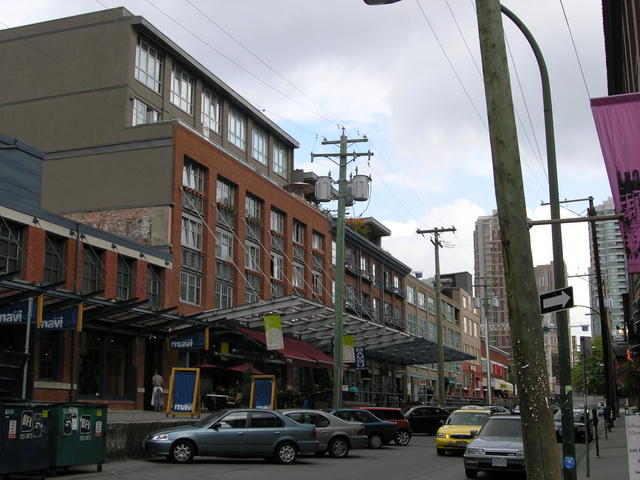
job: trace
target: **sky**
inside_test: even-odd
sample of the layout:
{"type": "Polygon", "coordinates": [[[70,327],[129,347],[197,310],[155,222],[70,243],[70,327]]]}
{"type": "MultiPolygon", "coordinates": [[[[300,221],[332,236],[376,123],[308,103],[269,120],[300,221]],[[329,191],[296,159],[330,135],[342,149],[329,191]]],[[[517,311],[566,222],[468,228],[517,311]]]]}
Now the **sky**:
{"type": "MultiPolygon", "coordinates": [[[[370,161],[362,158],[348,168],[372,176],[372,195],[368,202],[356,203],[348,213],[351,217],[372,216],[390,228],[393,235],[383,240],[383,248],[416,271],[431,277],[435,272],[433,247],[428,239],[415,234],[417,228],[456,227],[455,234],[442,234],[441,272],[473,271],[473,230],[477,216],[490,215],[496,207],[474,0],[405,0],[392,5],[371,7],[358,0],[45,0],[11,3],[0,10],[0,29],[119,6],[144,17],[301,143],[295,154],[295,167],[337,177],[338,168],[326,160],[310,161],[310,154],[335,152],[335,146],[322,146],[321,141],[338,139],[343,127],[349,139],[367,137],[369,142],[355,144],[349,151],[373,151],[370,161]]],[[[588,99],[607,95],[601,4],[598,0],[538,0],[534,2],[503,1],[527,26],[539,44],[548,66],[552,92],[560,198],[574,200],[593,196],[597,205],[611,195],[588,99]]],[[[549,219],[549,209],[540,205],[549,200],[540,76],[533,54],[520,31],[504,18],[528,216],[533,219],[549,219]]],[[[589,305],[587,276],[589,261],[588,230],[585,224],[563,225],[563,245],[570,285],[574,286],[576,304],[589,305]]],[[[534,227],[531,231],[534,266],[552,261],[550,227],[534,227]]],[[[566,204],[561,216],[585,216],[587,201],[566,204]]],[[[572,308],[571,317],[573,325],[589,323],[588,309],[572,308]]]]}

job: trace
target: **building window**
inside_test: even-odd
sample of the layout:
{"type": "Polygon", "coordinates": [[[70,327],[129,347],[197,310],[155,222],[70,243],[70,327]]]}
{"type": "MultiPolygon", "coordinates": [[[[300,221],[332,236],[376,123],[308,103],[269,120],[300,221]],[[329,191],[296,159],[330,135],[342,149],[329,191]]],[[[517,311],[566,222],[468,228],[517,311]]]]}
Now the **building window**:
{"type": "Polygon", "coordinates": [[[377,264],[372,262],[371,265],[371,274],[373,279],[373,283],[377,285],[379,285],[379,274],[380,270],[378,265],[377,264]]]}
{"type": "Polygon", "coordinates": [[[397,275],[393,275],[393,285],[396,289],[400,288],[400,284],[399,277],[397,275]]]}
{"type": "Polygon", "coordinates": [[[0,273],[9,273],[19,271],[21,266],[22,249],[21,245],[22,239],[22,228],[14,223],[3,221],[0,224],[0,273]]]}
{"type": "Polygon", "coordinates": [[[361,252],[360,263],[360,268],[363,273],[368,273],[369,271],[369,259],[366,257],[361,255],[363,254],[361,252]]]}
{"type": "Polygon", "coordinates": [[[218,96],[206,88],[202,92],[201,119],[203,126],[220,135],[221,113],[221,102],[218,96]]]}
{"type": "Polygon", "coordinates": [[[418,319],[418,331],[417,333],[418,337],[425,338],[427,334],[426,329],[426,321],[427,320],[419,318],[421,319],[418,319]]]}
{"type": "Polygon", "coordinates": [[[190,115],[193,113],[193,79],[189,73],[178,65],[174,65],[171,74],[171,92],[170,99],[171,103],[190,115]]]}
{"type": "Polygon", "coordinates": [[[216,258],[224,261],[233,262],[233,236],[231,233],[221,229],[216,229],[216,258]]]}
{"type": "Polygon", "coordinates": [[[132,337],[115,335],[98,332],[89,331],[80,333],[80,359],[78,389],[78,393],[91,399],[102,398],[127,398],[136,393],[131,391],[132,386],[131,377],[132,337]]]}
{"type": "Polygon", "coordinates": [[[66,241],[64,238],[52,235],[48,233],[45,235],[44,272],[43,282],[45,285],[58,282],[64,280],[64,266],[66,241]]]}
{"type": "Polygon", "coordinates": [[[245,268],[250,270],[257,271],[261,271],[260,264],[260,247],[252,242],[246,242],[245,249],[245,268]]]}
{"type": "Polygon", "coordinates": [[[216,197],[216,202],[227,207],[235,207],[235,187],[229,183],[223,180],[219,179],[217,180],[216,197]]]}
{"type": "Polygon", "coordinates": [[[292,235],[292,240],[297,243],[301,245],[305,245],[305,234],[306,226],[302,223],[294,220],[292,235]]]}
{"type": "Polygon", "coordinates": [[[202,222],[198,219],[187,215],[183,213],[182,220],[181,245],[198,251],[202,250],[202,222]]]}
{"type": "Polygon", "coordinates": [[[322,296],[323,286],[323,280],[322,273],[313,270],[312,275],[312,283],[313,295],[317,297],[321,297],[322,296]]]}
{"type": "Polygon", "coordinates": [[[412,305],[415,305],[415,292],[416,294],[415,288],[411,287],[407,287],[407,302],[412,305]]]}
{"type": "Polygon", "coordinates": [[[324,240],[324,236],[321,234],[317,232],[313,231],[312,238],[312,247],[314,250],[323,251],[324,240]]]}
{"type": "Polygon", "coordinates": [[[337,265],[336,264],[337,252],[337,246],[335,241],[333,240],[332,239],[332,243],[331,260],[333,266],[337,265]]]}
{"type": "Polygon", "coordinates": [[[196,305],[200,305],[201,299],[201,275],[200,275],[185,271],[180,271],[180,301],[196,305]]]}
{"type": "Polygon", "coordinates": [[[183,185],[191,189],[199,192],[204,194],[204,183],[205,169],[198,164],[192,161],[185,161],[183,168],[183,185]]]}
{"type": "Polygon", "coordinates": [[[230,284],[218,281],[217,280],[215,289],[216,299],[216,309],[223,309],[232,307],[233,286],[230,284]]]}
{"type": "Polygon", "coordinates": [[[304,268],[301,264],[293,262],[292,267],[293,265],[293,287],[300,289],[304,289],[304,268]]]}
{"type": "Polygon", "coordinates": [[[425,298],[426,300],[425,294],[421,292],[418,292],[418,307],[423,310],[426,309],[425,298]]]}
{"type": "Polygon", "coordinates": [[[407,327],[408,333],[415,335],[416,333],[416,316],[412,314],[408,314],[408,318],[407,327]]]}
{"type": "Polygon", "coordinates": [[[235,146],[244,151],[246,147],[246,120],[240,113],[232,109],[229,109],[228,118],[228,140],[235,146]]]}
{"type": "Polygon", "coordinates": [[[138,38],[136,49],[135,68],[135,78],[140,82],[151,89],[159,93],[161,85],[161,68],[162,62],[161,55],[158,49],[157,49],[141,38],[138,38]]]}
{"type": "Polygon", "coordinates": [[[271,231],[277,232],[284,235],[284,214],[278,210],[272,209],[271,212],[270,225],[271,231]]]}
{"type": "Polygon", "coordinates": [[[133,98],[133,111],[132,126],[140,125],[158,122],[160,117],[159,112],[154,109],[150,106],[136,98],[133,98]]]}
{"type": "Polygon", "coordinates": [[[88,293],[97,292],[103,289],[102,274],[102,261],[103,251],[100,250],[96,251],[93,247],[86,245],[83,250],[83,292],[88,293]]]}
{"type": "Polygon", "coordinates": [[[38,344],[39,348],[39,354],[38,358],[39,366],[39,380],[58,380],[60,376],[59,374],[60,342],[61,337],[60,332],[43,330],[38,330],[39,336],[38,344]]]}
{"type": "Polygon", "coordinates": [[[133,289],[133,269],[134,263],[132,259],[128,259],[119,255],[117,265],[116,292],[116,298],[120,300],[125,300],[131,298],[131,294],[133,289]]]}
{"type": "Polygon", "coordinates": [[[390,319],[391,319],[393,312],[391,303],[387,302],[384,302],[384,316],[390,319]]]}
{"type": "Polygon", "coordinates": [[[271,257],[271,277],[278,280],[284,280],[284,261],[283,256],[272,252],[271,257]]]}
{"type": "Polygon", "coordinates": [[[162,269],[151,265],[147,265],[147,296],[150,308],[155,309],[159,309],[163,306],[162,289],[163,291],[162,269]]]}
{"type": "Polygon", "coordinates": [[[262,218],[261,207],[261,201],[254,197],[247,195],[245,198],[245,213],[247,218],[255,223],[261,223],[262,218]]]}
{"type": "Polygon", "coordinates": [[[287,171],[286,154],[285,149],[281,146],[274,143],[273,150],[273,171],[277,174],[283,177],[287,178],[287,171]]]}
{"type": "Polygon", "coordinates": [[[268,139],[266,134],[261,130],[255,127],[254,127],[252,131],[252,144],[251,153],[252,157],[260,163],[264,165],[268,164],[267,150],[268,146],[268,139]]]}

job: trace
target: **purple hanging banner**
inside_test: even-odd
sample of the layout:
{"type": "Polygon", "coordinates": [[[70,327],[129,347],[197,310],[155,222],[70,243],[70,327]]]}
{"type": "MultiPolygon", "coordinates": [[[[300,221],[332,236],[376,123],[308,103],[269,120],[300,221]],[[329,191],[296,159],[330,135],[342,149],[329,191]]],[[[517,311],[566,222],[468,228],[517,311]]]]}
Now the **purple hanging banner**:
{"type": "Polygon", "coordinates": [[[620,226],[626,253],[629,273],[640,273],[640,94],[625,94],[591,99],[591,106],[608,176],[614,202],[616,213],[623,215],[620,226]]]}

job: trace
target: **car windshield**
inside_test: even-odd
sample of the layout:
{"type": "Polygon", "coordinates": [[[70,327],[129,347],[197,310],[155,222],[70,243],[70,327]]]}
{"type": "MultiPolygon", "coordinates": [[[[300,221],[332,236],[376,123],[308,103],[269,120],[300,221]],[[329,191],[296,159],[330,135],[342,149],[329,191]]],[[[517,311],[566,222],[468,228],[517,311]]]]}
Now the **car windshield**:
{"type": "Polygon", "coordinates": [[[480,433],[480,438],[497,437],[522,437],[521,423],[520,419],[503,419],[493,418],[485,424],[480,433]]]}
{"type": "Polygon", "coordinates": [[[195,426],[199,427],[203,427],[206,425],[210,423],[215,419],[220,417],[224,414],[229,410],[223,409],[215,412],[203,418],[194,424],[195,426]]]}
{"type": "Polygon", "coordinates": [[[472,410],[452,413],[449,417],[446,422],[447,425],[484,425],[490,417],[488,413],[482,412],[476,412],[472,410]]]}

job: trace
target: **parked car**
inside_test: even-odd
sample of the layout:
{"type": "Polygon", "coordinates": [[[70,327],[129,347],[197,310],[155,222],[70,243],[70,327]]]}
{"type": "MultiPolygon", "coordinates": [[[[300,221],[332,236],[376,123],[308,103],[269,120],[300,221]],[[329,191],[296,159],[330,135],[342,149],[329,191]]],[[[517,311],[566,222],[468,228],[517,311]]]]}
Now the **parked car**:
{"type": "Polygon", "coordinates": [[[144,442],[145,450],[149,453],[164,456],[176,463],[189,463],[196,456],[244,457],[263,457],[267,460],[273,460],[282,464],[291,464],[295,462],[298,454],[312,454],[317,452],[319,448],[316,429],[311,425],[302,425],[278,412],[253,409],[223,409],[192,425],[171,428],[155,431],[147,435],[144,442]]]}
{"type": "Polygon", "coordinates": [[[473,405],[465,405],[458,408],[461,410],[480,410],[484,409],[484,407],[480,405],[475,405],[471,404],[473,405]]]}
{"type": "Polygon", "coordinates": [[[396,437],[394,440],[397,445],[403,446],[407,446],[411,440],[412,432],[410,424],[399,408],[381,407],[370,407],[358,407],[357,408],[369,411],[382,420],[394,423],[396,426],[396,437]]]}
{"type": "MultiPolygon", "coordinates": [[[[575,443],[585,443],[586,435],[586,428],[584,410],[575,409],[573,412],[574,434],[575,443]]],[[[554,417],[556,436],[558,442],[562,442],[562,411],[560,410],[555,413],[554,417]]],[[[593,438],[593,432],[589,431],[589,442],[591,442],[593,438]]]]}
{"type": "Polygon", "coordinates": [[[411,429],[413,433],[426,433],[431,435],[435,435],[438,429],[449,416],[450,412],[442,408],[431,406],[415,406],[407,409],[403,412],[410,424],[411,429]]]}
{"type": "Polygon", "coordinates": [[[450,415],[442,426],[437,431],[435,440],[437,455],[444,455],[447,451],[456,452],[463,452],[469,443],[475,438],[482,427],[491,416],[490,410],[468,409],[461,409],[455,411],[450,415]]]}
{"type": "Polygon", "coordinates": [[[490,405],[486,405],[482,407],[480,408],[482,408],[490,411],[492,415],[500,414],[504,414],[508,415],[512,413],[511,412],[510,410],[503,406],[490,405]]]}
{"type": "Polygon", "coordinates": [[[321,455],[328,452],[331,457],[338,458],[343,458],[348,456],[350,449],[364,448],[367,446],[368,440],[363,424],[360,422],[345,421],[331,414],[319,410],[299,409],[289,409],[279,411],[290,419],[302,424],[309,424],[314,426],[317,432],[317,438],[319,442],[319,448],[316,454],[321,455]]]}
{"type": "Polygon", "coordinates": [[[383,445],[395,440],[396,436],[396,425],[391,422],[383,421],[367,410],[357,409],[329,409],[328,412],[346,421],[360,422],[364,425],[365,433],[368,438],[368,448],[379,448],[383,445]]]}
{"type": "Polygon", "coordinates": [[[498,472],[525,473],[525,465],[524,449],[522,437],[521,420],[519,416],[504,416],[500,415],[489,418],[480,431],[478,437],[469,443],[464,454],[464,463],[466,478],[476,478],[479,472],[498,472]]]}

